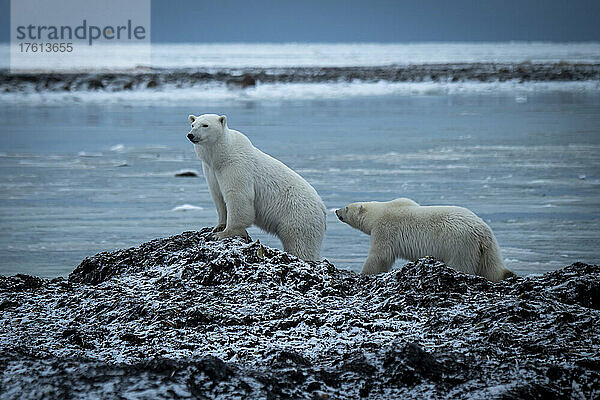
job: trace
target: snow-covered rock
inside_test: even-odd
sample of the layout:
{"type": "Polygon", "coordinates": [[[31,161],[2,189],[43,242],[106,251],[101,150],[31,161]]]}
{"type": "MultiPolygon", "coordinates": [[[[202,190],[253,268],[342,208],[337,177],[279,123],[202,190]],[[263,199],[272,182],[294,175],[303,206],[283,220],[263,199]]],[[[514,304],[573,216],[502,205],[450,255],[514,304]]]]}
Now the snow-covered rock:
{"type": "Polygon", "coordinates": [[[210,228],[151,241],[134,248],[98,254],[85,260],[67,277],[50,280],[22,275],[0,278],[0,392],[3,398],[73,397],[182,398],[190,397],[211,398],[320,398],[454,398],[467,397],[486,398],[597,397],[600,393],[600,267],[578,263],[541,276],[507,279],[499,284],[455,271],[428,257],[389,273],[368,277],[338,269],[326,261],[309,263],[278,250],[238,239],[215,240],[210,228]]]}

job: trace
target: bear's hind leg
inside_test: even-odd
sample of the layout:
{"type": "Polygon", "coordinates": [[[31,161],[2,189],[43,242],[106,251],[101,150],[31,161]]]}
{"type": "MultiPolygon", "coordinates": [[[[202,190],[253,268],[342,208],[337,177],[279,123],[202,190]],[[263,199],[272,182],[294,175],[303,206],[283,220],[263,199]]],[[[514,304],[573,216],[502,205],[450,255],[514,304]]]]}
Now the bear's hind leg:
{"type": "Polygon", "coordinates": [[[288,229],[278,235],[282,243],[284,251],[296,256],[301,259],[307,261],[318,261],[320,258],[321,242],[322,244],[323,235],[318,232],[309,232],[305,233],[299,230],[288,229]]]}

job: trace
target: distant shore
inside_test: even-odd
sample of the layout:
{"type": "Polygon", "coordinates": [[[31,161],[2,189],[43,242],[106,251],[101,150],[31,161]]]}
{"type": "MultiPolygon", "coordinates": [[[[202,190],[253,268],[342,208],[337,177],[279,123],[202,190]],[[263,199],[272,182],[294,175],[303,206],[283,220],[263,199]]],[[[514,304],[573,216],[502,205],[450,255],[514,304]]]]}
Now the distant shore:
{"type": "Polygon", "coordinates": [[[220,83],[243,88],[262,83],[324,83],[347,82],[469,82],[503,82],[507,81],[528,82],[600,81],[600,64],[582,64],[565,62],[553,63],[525,63],[473,63],[372,66],[340,67],[230,68],[182,68],[178,69],[158,68],[143,68],[126,72],[38,73],[10,73],[6,70],[0,71],[0,93],[104,91],[113,92],[147,89],[174,88],[187,88],[203,84],[220,83]]]}

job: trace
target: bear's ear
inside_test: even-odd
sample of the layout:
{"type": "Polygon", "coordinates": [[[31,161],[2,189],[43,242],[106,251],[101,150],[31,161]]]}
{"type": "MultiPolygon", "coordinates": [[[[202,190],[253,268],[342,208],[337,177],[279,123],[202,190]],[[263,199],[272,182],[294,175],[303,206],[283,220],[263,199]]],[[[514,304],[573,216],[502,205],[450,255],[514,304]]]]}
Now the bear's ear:
{"type": "Polygon", "coordinates": [[[223,127],[227,124],[226,123],[227,119],[225,115],[223,115],[219,117],[219,121],[223,127]]]}
{"type": "Polygon", "coordinates": [[[366,212],[366,207],[364,205],[360,205],[359,210],[359,214],[361,214],[365,212],[366,212]]]}
{"type": "Polygon", "coordinates": [[[194,115],[189,115],[188,118],[190,122],[190,123],[194,123],[194,122],[196,118],[194,115]]]}

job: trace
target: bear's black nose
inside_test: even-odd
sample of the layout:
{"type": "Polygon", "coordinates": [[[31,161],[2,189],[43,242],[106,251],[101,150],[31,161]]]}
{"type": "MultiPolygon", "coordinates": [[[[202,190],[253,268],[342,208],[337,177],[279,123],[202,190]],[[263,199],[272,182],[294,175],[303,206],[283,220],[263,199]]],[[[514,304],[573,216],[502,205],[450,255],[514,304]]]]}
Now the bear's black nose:
{"type": "Polygon", "coordinates": [[[190,133],[187,135],[187,136],[190,141],[193,141],[194,137],[194,135],[190,133]]]}

